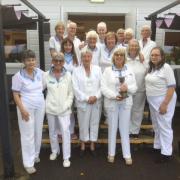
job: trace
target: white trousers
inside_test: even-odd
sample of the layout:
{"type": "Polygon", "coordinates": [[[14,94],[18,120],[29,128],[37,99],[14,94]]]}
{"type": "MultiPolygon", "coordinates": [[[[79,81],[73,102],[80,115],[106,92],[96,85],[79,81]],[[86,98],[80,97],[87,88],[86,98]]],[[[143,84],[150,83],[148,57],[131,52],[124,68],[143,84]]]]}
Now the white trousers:
{"type": "Polygon", "coordinates": [[[98,137],[99,123],[101,115],[101,113],[102,105],[98,102],[96,102],[96,103],[92,105],[88,104],[86,108],[86,109],[77,108],[77,115],[78,119],[80,140],[85,142],[91,140],[89,141],[96,142],[98,137]]]}
{"type": "Polygon", "coordinates": [[[70,132],[70,127],[69,129],[70,123],[70,115],[63,116],[59,116],[48,114],[47,115],[49,130],[49,134],[51,147],[51,151],[58,154],[60,153],[60,149],[57,134],[58,136],[56,129],[56,122],[59,123],[60,128],[62,135],[62,143],[63,155],[63,159],[68,159],[70,158],[71,150],[70,132]]]}
{"type": "Polygon", "coordinates": [[[42,138],[42,133],[43,123],[45,111],[45,102],[40,109],[32,109],[27,107],[29,106],[25,106],[26,109],[30,115],[29,119],[28,121],[24,121],[22,118],[19,108],[17,108],[18,121],[20,133],[21,141],[22,155],[23,163],[24,167],[30,167],[34,166],[34,162],[35,158],[39,157],[40,150],[42,138]]]}
{"type": "Polygon", "coordinates": [[[130,134],[139,134],[140,128],[142,122],[144,110],[145,102],[146,97],[145,92],[139,92],[135,93],[132,97],[133,97],[133,103],[131,111],[130,128],[130,134]]]}
{"type": "Polygon", "coordinates": [[[116,142],[117,132],[118,126],[119,128],[121,139],[121,144],[122,148],[123,158],[131,158],[130,148],[129,131],[129,127],[130,119],[131,107],[127,108],[123,107],[126,105],[122,104],[117,104],[115,108],[115,111],[109,110],[107,110],[108,118],[108,155],[113,156],[115,156],[116,142]]]}
{"type": "Polygon", "coordinates": [[[157,149],[161,149],[161,154],[170,156],[171,154],[172,156],[172,147],[173,135],[172,124],[172,120],[174,113],[176,102],[176,95],[175,92],[168,106],[168,108],[167,113],[163,115],[159,113],[159,107],[162,102],[163,102],[164,98],[164,96],[156,97],[148,97],[148,100],[150,111],[153,127],[155,133],[154,142],[154,148],[157,149]]]}
{"type": "MultiPolygon", "coordinates": [[[[70,133],[73,134],[74,134],[75,123],[75,119],[73,111],[70,116],[70,133]]],[[[60,129],[61,129],[59,124],[57,120],[56,122],[56,130],[58,134],[62,134],[60,129]]]]}

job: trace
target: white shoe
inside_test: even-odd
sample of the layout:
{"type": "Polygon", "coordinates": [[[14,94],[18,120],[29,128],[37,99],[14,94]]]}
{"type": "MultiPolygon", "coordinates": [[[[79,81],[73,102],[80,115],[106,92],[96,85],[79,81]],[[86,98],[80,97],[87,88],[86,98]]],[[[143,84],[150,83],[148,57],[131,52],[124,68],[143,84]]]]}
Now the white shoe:
{"type": "Polygon", "coordinates": [[[25,167],[25,169],[28,174],[32,174],[36,172],[36,169],[33,167],[25,167]]]}
{"type": "Polygon", "coordinates": [[[125,164],[128,165],[132,165],[132,159],[130,158],[125,158],[125,164]]]}
{"type": "Polygon", "coordinates": [[[70,159],[67,159],[63,161],[63,167],[70,167],[71,163],[69,160],[70,159]]]}
{"type": "Polygon", "coordinates": [[[40,162],[40,158],[38,157],[36,157],[34,161],[35,163],[39,163],[40,162]]]}
{"type": "Polygon", "coordinates": [[[112,156],[108,155],[107,160],[109,163],[114,163],[115,159],[114,161],[114,156],[112,156]]]}
{"type": "Polygon", "coordinates": [[[58,155],[57,153],[51,153],[49,159],[52,160],[56,160],[56,159],[58,155]]]}

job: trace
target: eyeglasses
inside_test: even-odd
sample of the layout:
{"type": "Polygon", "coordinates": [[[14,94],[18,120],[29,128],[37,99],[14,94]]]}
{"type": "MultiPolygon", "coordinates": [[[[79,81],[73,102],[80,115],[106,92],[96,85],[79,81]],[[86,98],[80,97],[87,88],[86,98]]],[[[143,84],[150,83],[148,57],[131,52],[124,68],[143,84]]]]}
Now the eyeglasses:
{"type": "Polygon", "coordinates": [[[63,60],[58,60],[54,59],[54,61],[53,59],[54,63],[61,63],[65,61],[63,60]]]}
{"type": "Polygon", "coordinates": [[[124,54],[113,54],[116,56],[121,56],[121,57],[126,55],[124,54]]]}

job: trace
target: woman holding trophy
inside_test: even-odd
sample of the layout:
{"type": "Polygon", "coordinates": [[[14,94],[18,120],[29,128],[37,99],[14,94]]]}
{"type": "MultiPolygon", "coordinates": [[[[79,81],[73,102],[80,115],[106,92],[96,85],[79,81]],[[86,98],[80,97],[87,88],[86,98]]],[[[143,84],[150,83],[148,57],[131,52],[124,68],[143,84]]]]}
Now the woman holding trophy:
{"type": "Polygon", "coordinates": [[[136,92],[137,88],[134,74],[130,68],[125,64],[126,60],[126,53],[124,48],[120,48],[115,51],[112,58],[112,66],[106,68],[103,74],[101,85],[102,92],[105,97],[104,106],[107,112],[109,122],[108,125],[108,162],[113,163],[114,161],[116,145],[116,140],[117,130],[119,126],[119,129],[121,138],[122,148],[123,157],[125,161],[126,165],[132,165],[132,160],[130,151],[129,128],[130,118],[132,103],[132,95],[136,92]]]}

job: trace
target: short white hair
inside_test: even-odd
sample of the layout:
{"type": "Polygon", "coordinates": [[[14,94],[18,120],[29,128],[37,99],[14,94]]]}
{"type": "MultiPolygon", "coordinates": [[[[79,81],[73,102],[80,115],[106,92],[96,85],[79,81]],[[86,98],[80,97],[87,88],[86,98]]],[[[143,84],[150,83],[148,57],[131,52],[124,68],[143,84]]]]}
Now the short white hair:
{"type": "Polygon", "coordinates": [[[141,27],[141,31],[145,29],[148,29],[151,33],[151,27],[148,25],[144,25],[141,27]]]}
{"type": "Polygon", "coordinates": [[[75,25],[77,28],[77,24],[74,22],[69,20],[67,24],[67,28],[68,28],[72,25],[75,25]]]}
{"type": "Polygon", "coordinates": [[[92,51],[88,50],[90,49],[84,48],[81,50],[81,59],[83,55],[87,54],[91,54],[92,57],[92,51]]]}
{"type": "Polygon", "coordinates": [[[132,34],[130,35],[134,36],[134,32],[132,28],[127,28],[124,33],[125,35],[128,34],[132,34]]]}
{"type": "Polygon", "coordinates": [[[107,26],[106,23],[102,21],[103,22],[99,22],[97,25],[97,28],[102,27],[106,28],[107,30],[107,26]]]}
{"type": "Polygon", "coordinates": [[[118,34],[119,33],[124,33],[126,31],[122,28],[119,28],[116,33],[118,34]]]}
{"type": "Polygon", "coordinates": [[[96,38],[98,41],[98,35],[95,30],[90,30],[86,35],[86,40],[87,40],[91,37],[96,38]]]}

